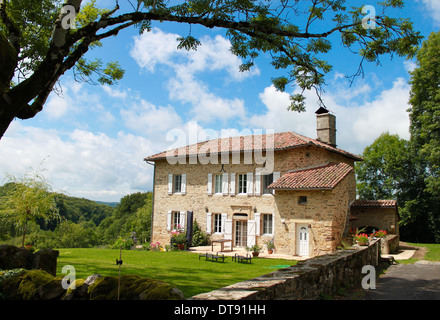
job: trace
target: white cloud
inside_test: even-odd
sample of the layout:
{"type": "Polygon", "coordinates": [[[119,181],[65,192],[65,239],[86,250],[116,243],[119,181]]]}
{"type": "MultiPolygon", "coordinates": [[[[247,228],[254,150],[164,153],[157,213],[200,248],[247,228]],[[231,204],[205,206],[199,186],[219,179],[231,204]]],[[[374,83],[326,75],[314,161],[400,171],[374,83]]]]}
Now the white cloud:
{"type": "Polygon", "coordinates": [[[226,73],[223,79],[225,84],[235,81],[242,81],[251,76],[259,75],[259,69],[255,68],[250,72],[239,72],[239,66],[243,61],[230,52],[230,41],[221,36],[212,37],[206,36],[200,39],[202,44],[195,51],[177,50],[177,34],[166,33],[155,27],[151,32],[147,32],[134,38],[134,45],[130,53],[139,66],[150,72],[154,72],[157,66],[161,65],[171,68],[174,72],[169,76],[168,87],[170,98],[176,102],[187,103],[191,106],[190,114],[193,120],[204,122],[223,121],[234,118],[243,118],[245,111],[244,103],[241,99],[221,97],[212,92],[207,83],[201,81],[198,76],[205,72],[217,72],[222,71],[226,73]]]}
{"type": "Polygon", "coordinates": [[[427,10],[431,16],[437,24],[440,24],[440,1],[438,0],[421,0],[424,4],[426,6],[427,10]]]}
{"type": "MultiPolygon", "coordinates": [[[[401,138],[409,139],[409,117],[407,113],[410,87],[403,78],[397,78],[390,88],[383,88],[374,99],[366,98],[367,94],[372,95],[374,91],[368,83],[362,82],[356,87],[352,88],[352,94],[345,86],[331,85],[332,90],[324,94],[323,98],[328,108],[336,115],[337,135],[337,141],[338,147],[357,154],[362,153],[364,148],[371,143],[381,134],[386,131],[392,134],[398,134],[401,138]]],[[[307,100],[306,112],[302,113],[287,111],[287,107],[290,103],[288,94],[279,92],[272,86],[267,88],[260,94],[260,98],[267,108],[263,114],[251,116],[248,121],[251,126],[268,129],[273,129],[277,132],[286,131],[294,131],[312,138],[316,138],[316,127],[315,112],[318,108],[316,94],[311,91],[305,92],[307,100]]]]}
{"type": "Polygon", "coordinates": [[[154,143],[142,137],[120,132],[113,138],[101,133],[94,133],[78,129],[66,135],[54,130],[49,130],[22,125],[20,122],[14,122],[6,135],[0,141],[1,152],[9,157],[0,157],[0,166],[3,170],[2,175],[6,173],[20,177],[26,171],[38,169],[41,162],[43,162],[44,174],[51,183],[55,191],[68,191],[69,195],[99,200],[117,201],[123,196],[130,193],[150,190],[152,185],[152,168],[142,160],[146,155],[155,152],[154,143]],[[17,146],[25,146],[18,149],[17,146]]]}
{"type": "Polygon", "coordinates": [[[163,133],[173,128],[182,126],[182,119],[171,106],[163,107],[154,105],[140,98],[139,100],[131,102],[131,106],[121,109],[121,115],[122,119],[127,127],[150,138],[159,136],[165,134],[163,133]]]}

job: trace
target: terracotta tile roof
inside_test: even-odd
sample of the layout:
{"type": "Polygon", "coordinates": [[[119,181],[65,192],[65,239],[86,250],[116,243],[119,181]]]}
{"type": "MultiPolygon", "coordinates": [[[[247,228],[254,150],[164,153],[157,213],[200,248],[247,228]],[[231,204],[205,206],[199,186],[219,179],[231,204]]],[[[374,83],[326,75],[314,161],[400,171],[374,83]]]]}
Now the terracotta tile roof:
{"type": "Polygon", "coordinates": [[[289,131],[291,132],[285,132],[269,134],[221,138],[206,141],[162,152],[145,158],[144,161],[153,161],[166,159],[168,156],[175,157],[177,156],[182,157],[200,155],[229,153],[238,152],[264,150],[284,150],[304,146],[313,145],[330,151],[339,154],[343,155],[356,161],[364,160],[358,156],[338,148],[333,147],[316,139],[312,139],[302,135],[289,131]],[[268,145],[266,148],[266,141],[268,145]]]}
{"type": "Polygon", "coordinates": [[[393,207],[397,207],[397,201],[395,200],[362,200],[356,199],[351,205],[351,207],[387,207],[391,208],[393,207]]]}
{"type": "Polygon", "coordinates": [[[268,188],[275,189],[302,190],[317,189],[332,189],[354,169],[351,166],[345,163],[329,163],[327,164],[315,167],[296,170],[285,174],[271,184],[268,188]]]}

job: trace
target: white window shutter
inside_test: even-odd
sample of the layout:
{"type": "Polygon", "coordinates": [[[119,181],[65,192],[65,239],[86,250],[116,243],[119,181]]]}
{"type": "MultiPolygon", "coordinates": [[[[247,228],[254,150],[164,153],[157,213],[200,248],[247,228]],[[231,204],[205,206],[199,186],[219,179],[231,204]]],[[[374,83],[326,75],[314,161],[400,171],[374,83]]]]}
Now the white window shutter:
{"type": "Polygon", "coordinates": [[[182,194],[186,194],[186,174],[182,174],[181,177],[182,177],[181,182],[181,192],[182,194]]]}
{"type": "Polygon", "coordinates": [[[212,195],[212,175],[210,172],[208,175],[207,189],[207,193],[208,195],[212,195]]]}
{"type": "Polygon", "coordinates": [[[167,231],[171,231],[171,229],[172,211],[168,211],[167,214],[167,231]]]}
{"type": "Polygon", "coordinates": [[[253,173],[251,172],[249,173],[247,173],[247,182],[246,180],[247,185],[246,187],[247,193],[248,195],[252,195],[254,194],[253,185],[253,173]]]}
{"type": "Polygon", "coordinates": [[[172,194],[173,192],[173,174],[169,174],[168,177],[168,194],[172,194]]]}
{"type": "Polygon", "coordinates": [[[231,239],[232,241],[232,229],[233,224],[232,223],[232,219],[226,219],[225,222],[225,228],[224,239],[231,239]]]}
{"type": "Polygon", "coordinates": [[[248,227],[247,242],[247,246],[250,247],[256,244],[256,221],[254,220],[248,220],[248,224],[247,229],[248,227]]]}
{"type": "Polygon", "coordinates": [[[272,234],[275,235],[275,216],[276,215],[272,214],[272,234]]]}
{"type": "Polygon", "coordinates": [[[231,173],[230,176],[231,174],[230,189],[230,195],[235,195],[235,173],[231,173]]]}
{"type": "Polygon", "coordinates": [[[180,227],[181,229],[185,229],[186,215],[186,211],[181,211],[180,214],[180,227]]]}
{"type": "Polygon", "coordinates": [[[255,213],[255,217],[254,217],[256,224],[255,230],[256,230],[255,232],[257,236],[260,236],[261,232],[261,228],[260,213],[255,213]]]}
{"type": "Polygon", "coordinates": [[[255,195],[259,196],[260,194],[261,196],[261,172],[256,172],[255,175],[255,195]]]}
{"type": "MultiPolygon", "coordinates": [[[[273,172],[273,182],[274,182],[278,179],[280,178],[280,172],[273,172]]],[[[272,190],[272,193],[275,194],[275,190],[272,190]]]]}
{"type": "Polygon", "coordinates": [[[206,232],[207,234],[211,234],[212,230],[211,232],[212,220],[212,213],[208,212],[206,218],[206,232]]]}
{"type": "Polygon", "coordinates": [[[227,217],[227,213],[222,213],[221,216],[221,230],[222,234],[225,234],[225,226],[227,217]]]}
{"type": "Polygon", "coordinates": [[[222,178],[222,193],[225,195],[227,195],[229,191],[228,188],[229,187],[228,180],[228,173],[223,173],[222,178]]]}

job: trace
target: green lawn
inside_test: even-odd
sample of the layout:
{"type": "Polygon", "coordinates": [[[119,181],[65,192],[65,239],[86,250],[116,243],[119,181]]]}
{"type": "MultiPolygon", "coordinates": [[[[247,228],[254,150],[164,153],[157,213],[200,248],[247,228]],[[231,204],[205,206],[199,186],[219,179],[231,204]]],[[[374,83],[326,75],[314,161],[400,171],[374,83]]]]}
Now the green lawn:
{"type": "MultiPolygon", "coordinates": [[[[123,262],[121,274],[136,274],[144,277],[161,280],[179,288],[187,298],[197,294],[210,291],[241,281],[253,278],[276,270],[276,266],[297,264],[294,260],[252,258],[252,264],[233,263],[231,257],[227,257],[224,263],[207,261],[203,258],[199,260],[198,254],[181,251],[160,252],[148,251],[138,251],[122,250],[122,257],[123,262]]],[[[97,273],[104,275],[118,275],[118,267],[115,262],[119,255],[119,249],[89,249],[76,248],[72,249],[59,249],[57,276],[62,276],[62,267],[66,265],[74,265],[77,279],[85,279],[90,275],[97,273]]]]}
{"type": "Polygon", "coordinates": [[[424,258],[424,260],[433,261],[440,261],[440,244],[427,244],[409,243],[412,245],[422,247],[426,247],[428,250],[424,258]]]}

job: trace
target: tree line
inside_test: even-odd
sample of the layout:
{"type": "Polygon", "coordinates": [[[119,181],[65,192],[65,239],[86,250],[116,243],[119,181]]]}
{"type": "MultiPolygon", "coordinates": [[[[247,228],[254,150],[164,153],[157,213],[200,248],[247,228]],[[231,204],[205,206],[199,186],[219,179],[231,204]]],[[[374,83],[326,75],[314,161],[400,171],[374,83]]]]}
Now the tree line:
{"type": "Polygon", "coordinates": [[[120,238],[126,239],[135,236],[139,244],[149,242],[150,236],[152,201],[152,192],[141,192],[125,195],[115,207],[105,204],[82,198],[71,197],[66,195],[53,192],[48,193],[53,205],[56,214],[52,216],[43,215],[35,216],[35,220],[31,218],[19,220],[17,213],[13,213],[6,208],[5,204],[10,203],[9,199],[14,190],[18,190],[19,182],[9,182],[0,187],[0,200],[1,204],[0,211],[0,242],[11,243],[17,238],[25,238],[24,245],[39,248],[94,247],[111,247],[120,238]]]}
{"type": "Polygon", "coordinates": [[[440,32],[433,32],[423,44],[417,55],[417,66],[411,73],[410,83],[411,87],[408,113],[410,120],[410,139],[406,140],[387,132],[378,137],[374,143],[366,148],[363,153],[364,161],[356,165],[358,196],[364,199],[397,199],[399,211],[401,239],[412,242],[431,243],[440,243],[440,84],[440,32]]]}

